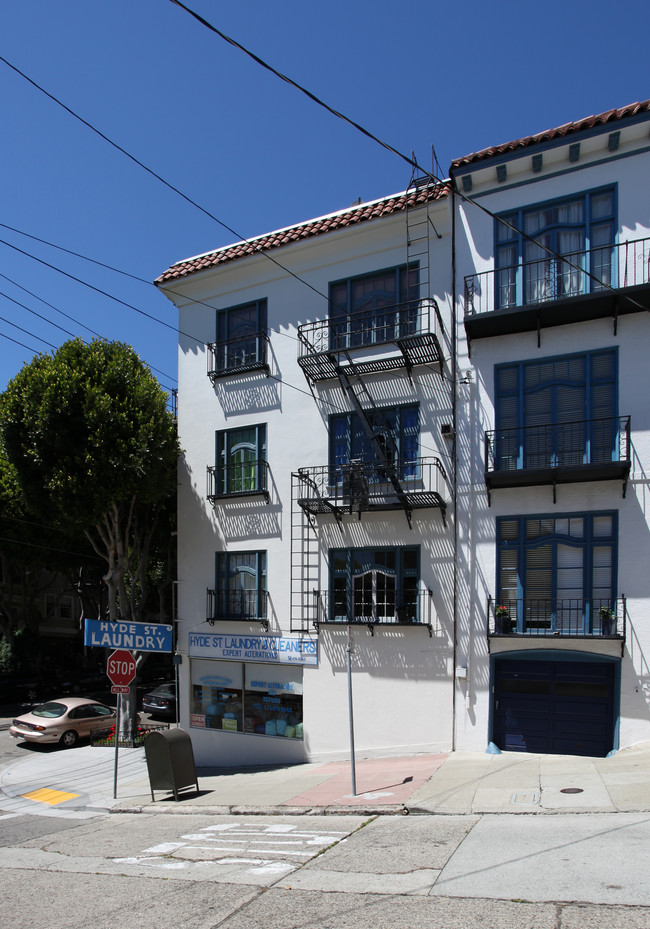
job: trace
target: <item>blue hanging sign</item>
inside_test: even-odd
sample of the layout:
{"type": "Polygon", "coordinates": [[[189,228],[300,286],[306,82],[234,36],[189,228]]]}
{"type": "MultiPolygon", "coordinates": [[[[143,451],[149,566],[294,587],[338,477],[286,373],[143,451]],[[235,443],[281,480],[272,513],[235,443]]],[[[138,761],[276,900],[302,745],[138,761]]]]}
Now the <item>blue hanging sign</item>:
{"type": "Polygon", "coordinates": [[[148,623],[113,622],[85,619],[84,645],[88,646],[108,648],[122,648],[133,651],[172,653],[172,625],[148,623]]]}

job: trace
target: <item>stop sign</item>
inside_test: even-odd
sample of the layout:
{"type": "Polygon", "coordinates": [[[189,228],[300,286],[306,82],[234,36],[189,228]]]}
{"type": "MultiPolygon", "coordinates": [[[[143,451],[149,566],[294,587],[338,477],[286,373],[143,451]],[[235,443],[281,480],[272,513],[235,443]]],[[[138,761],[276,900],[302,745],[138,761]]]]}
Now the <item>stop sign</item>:
{"type": "Polygon", "coordinates": [[[136,661],[131,653],[123,649],[117,649],[111,653],[108,659],[107,666],[107,675],[114,686],[128,686],[134,680],[136,672],[136,661]]]}

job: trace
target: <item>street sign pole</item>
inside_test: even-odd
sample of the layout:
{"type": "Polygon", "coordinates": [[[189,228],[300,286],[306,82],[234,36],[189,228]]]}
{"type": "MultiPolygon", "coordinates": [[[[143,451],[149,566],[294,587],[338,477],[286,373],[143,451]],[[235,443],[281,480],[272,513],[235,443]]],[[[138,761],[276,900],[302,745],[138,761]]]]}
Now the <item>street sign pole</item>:
{"type": "MultiPolygon", "coordinates": [[[[107,664],[107,674],[112,685],[112,693],[121,694],[129,693],[131,683],[134,679],[136,674],[136,662],[134,656],[129,652],[123,649],[117,649],[109,656],[107,664]]],[[[121,708],[122,698],[118,695],[115,732],[114,790],[113,799],[117,799],[118,748],[119,742],[121,708]]]]}
{"type": "Polygon", "coordinates": [[[117,799],[117,786],[118,764],[118,748],[119,738],[120,716],[121,699],[118,696],[117,705],[115,735],[115,745],[114,768],[114,784],[113,799],[117,799]]]}

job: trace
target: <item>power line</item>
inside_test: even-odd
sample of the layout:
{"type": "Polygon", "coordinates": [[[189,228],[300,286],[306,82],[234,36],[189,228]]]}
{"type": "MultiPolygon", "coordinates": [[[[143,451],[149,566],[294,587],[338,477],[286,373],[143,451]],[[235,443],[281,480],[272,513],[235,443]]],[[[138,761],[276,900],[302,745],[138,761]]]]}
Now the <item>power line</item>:
{"type": "MultiPolygon", "coordinates": [[[[102,338],[101,335],[74,317],[66,313],[23,286],[16,281],[10,278],[6,275],[0,272],[0,277],[7,281],[16,287],[61,315],[85,329],[97,338],[102,338]]],[[[31,310],[29,312],[35,312],[31,310]]]]}
{"type": "MultiPolygon", "coordinates": [[[[76,282],[81,284],[98,293],[151,320],[160,324],[171,330],[176,334],[179,330],[175,327],[163,321],[141,309],[78,277],[34,255],[3,239],[0,239],[0,243],[76,282]]],[[[164,372],[159,371],[163,376],[173,380],[177,380],[173,376],[169,375],[164,372]]]]}
{"type": "MultiPolygon", "coordinates": [[[[50,263],[0,238],[0,243],[41,264],[109,298],[134,311],[139,313],[171,330],[176,334],[183,335],[205,348],[209,347],[207,343],[197,337],[186,332],[159,319],[82,279],[77,277],[50,263]]],[[[310,396],[312,395],[306,391],[274,375],[269,375],[270,378],[290,388],[310,396]]],[[[330,406],[338,412],[344,412],[331,402],[323,400],[322,402],[330,406]]],[[[78,257],[86,257],[82,255],[78,257]]]]}
{"type": "MultiPolygon", "coordinates": [[[[168,287],[157,287],[152,281],[101,261],[15,227],[0,222],[0,227],[52,248],[136,281],[158,292],[162,291],[177,296],[181,296],[189,302],[214,310],[219,310],[219,307],[205,301],[183,294],[168,287]]],[[[96,336],[102,338],[100,334],[95,332],[76,319],[70,316],[25,288],[5,275],[0,273],[0,277],[2,277],[53,309],[85,328],[96,336]]],[[[278,329],[271,329],[275,333],[298,342],[297,337],[285,333],[278,329]]],[[[315,291],[324,299],[328,300],[327,296],[319,291],[315,291]]],[[[192,338],[188,333],[182,333],[192,338]]],[[[174,326],[174,332],[178,331],[174,326]]]]}
{"type": "Polygon", "coordinates": [[[182,9],[206,28],[219,36],[225,41],[245,54],[262,67],[302,93],[319,106],[323,108],[336,117],[347,123],[364,135],[385,149],[403,160],[413,168],[419,168],[416,161],[410,158],[379,138],[359,124],[327,104],[310,91],[270,65],[258,56],[232,38],[221,31],[193,10],[177,0],[169,1],[182,9]]]}
{"type": "MultiPolygon", "coordinates": [[[[343,121],[373,141],[405,162],[422,175],[439,184],[444,182],[438,176],[419,165],[415,156],[409,157],[342,113],[320,99],[306,88],[276,69],[263,59],[220,30],[199,14],[178,0],[169,0],[172,4],[182,9],[206,28],[246,55],[266,70],[296,89],[335,117],[343,121]]],[[[471,204],[492,218],[542,249],[550,256],[559,260],[572,269],[584,274],[592,281],[616,295],[616,290],[611,284],[602,281],[593,274],[559,253],[549,246],[529,235],[461,191],[456,189],[456,194],[466,202],[471,204]]],[[[648,309],[629,295],[622,295],[625,300],[642,310],[648,309]]],[[[433,148],[434,161],[439,164],[433,148]]]]}
{"type": "MultiPolygon", "coordinates": [[[[168,181],[98,129],[92,124],[78,114],[1,55],[0,60],[34,87],[63,109],[127,158],[184,200],[225,229],[241,241],[249,241],[245,237],[168,181]]],[[[321,296],[320,292],[270,255],[264,253],[266,257],[278,267],[313,290],[321,296]]]]}
{"type": "MultiPolygon", "coordinates": [[[[18,306],[42,320],[58,329],[68,335],[74,338],[76,337],[75,333],[71,332],[63,327],[55,323],[46,317],[13,298],[2,291],[0,291],[0,297],[3,297],[18,306]]],[[[31,334],[38,338],[33,332],[31,334]]],[[[0,276],[4,277],[4,275],[0,275],[0,276]]]]}
{"type": "Polygon", "coordinates": [[[0,332],[0,337],[4,338],[9,341],[25,349],[35,355],[39,355],[40,351],[36,349],[32,348],[17,340],[11,337],[4,333],[0,332]]]}
{"type": "Polygon", "coordinates": [[[40,341],[52,348],[56,350],[56,346],[52,343],[30,331],[25,329],[17,324],[14,323],[10,320],[0,315],[0,320],[7,323],[11,326],[28,335],[35,338],[40,341]]]}

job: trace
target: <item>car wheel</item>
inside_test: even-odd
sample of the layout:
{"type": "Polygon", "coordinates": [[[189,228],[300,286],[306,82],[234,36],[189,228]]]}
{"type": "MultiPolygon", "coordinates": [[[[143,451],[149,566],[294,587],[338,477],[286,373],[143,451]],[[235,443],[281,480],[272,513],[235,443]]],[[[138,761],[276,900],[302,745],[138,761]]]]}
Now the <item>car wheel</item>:
{"type": "Polygon", "coordinates": [[[77,733],[73,730],[69,730],[64,732],[60,738],[59,744],[66,748],[71,748],[76,745],[78,741],[78,737],[77,733]]]}

